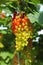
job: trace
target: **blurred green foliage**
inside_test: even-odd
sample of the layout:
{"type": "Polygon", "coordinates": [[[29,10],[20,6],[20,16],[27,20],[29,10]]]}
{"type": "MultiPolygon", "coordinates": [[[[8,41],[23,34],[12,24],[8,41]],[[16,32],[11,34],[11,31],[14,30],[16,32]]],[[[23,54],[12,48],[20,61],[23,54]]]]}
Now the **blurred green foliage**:
{"type": "MultiPolygon", "coordinates": [[[[33,39],[31,40],[35,40],[37,38],[35,37],[40,37],[38,42],[32,42],[33,48],[28,50],[28,49],[27,47],[27,51],[31,53],[31,58],[33,58],[33,63],[32,61],[31,65],[43,65],[43,35],[38,35],[38,30],[39,32],[42,28],[43,30],[43,12],[41,13],[38,12],[37,9],[36,5],[42,3],[43,3],[43,1],[41,0],[0,0],[0,11],[1,13],[3,9],[5,12],[5,14],[9,14],[9,16],[6,16],[4,19],[0,18],[0,27],[2,25],[7,27],[9,29],[5,30],[0,30],[0,33],[4,34],[3,35],[3,37],[1,41],[4,45],[4,48],[1,49],[0,47],[0,65],[11,65],[12,57],[13,59],[13,54],[15,50],[15,36],[12,32],[11,26],[12,26],[11,22],[12,24],[12,18],[11,14],[15,13],[13,12],[16,11],[20,11],[18,12],[23,11],[24,11],[29,19],[30,19],[31,22],[33,27],[33,39]]],[[[22,51],[18,53],[21,53],[19,54],[20,58],[24,58],[25,59],[26,58],[24,52],[22,54],[22,51]]],[[[31,64],[26,63],[29,65],[31,64]]],[[[26,60],[27,62],[27,59],[26,60]]]]}

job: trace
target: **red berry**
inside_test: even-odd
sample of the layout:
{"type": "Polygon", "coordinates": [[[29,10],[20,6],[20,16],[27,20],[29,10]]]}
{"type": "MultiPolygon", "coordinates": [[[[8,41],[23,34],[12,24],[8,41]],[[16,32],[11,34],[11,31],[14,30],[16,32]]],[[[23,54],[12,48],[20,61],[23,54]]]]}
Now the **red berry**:
{"type": "Polygon", "coordinates": [[[27,22],[23,17],[22,22],[27,22]]]}
{"type": "Polygon", "coordinates": [[[19,18],[18,17],[17,22],[21,22],[21,18],[19,18]]]}

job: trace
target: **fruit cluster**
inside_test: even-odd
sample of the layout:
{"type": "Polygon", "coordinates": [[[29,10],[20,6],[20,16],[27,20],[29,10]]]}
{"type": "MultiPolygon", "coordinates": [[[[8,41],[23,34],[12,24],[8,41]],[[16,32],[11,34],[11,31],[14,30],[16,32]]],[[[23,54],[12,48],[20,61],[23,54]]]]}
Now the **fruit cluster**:
{"type": "Polygon", "coordinates": [[[21,13],[17,14],[16,15],[13,19],[12,24],[12,32],[15,34],[16,38],[15,37],[16,42],[16,46],[15,46],[17,51],[21,50],[26,46],[28,45],[28,40],[27,42],[28,38],[32,38],[32,31],[31,24],[29,20],[25,14],[23,13],[19,14],[21,13]]]}

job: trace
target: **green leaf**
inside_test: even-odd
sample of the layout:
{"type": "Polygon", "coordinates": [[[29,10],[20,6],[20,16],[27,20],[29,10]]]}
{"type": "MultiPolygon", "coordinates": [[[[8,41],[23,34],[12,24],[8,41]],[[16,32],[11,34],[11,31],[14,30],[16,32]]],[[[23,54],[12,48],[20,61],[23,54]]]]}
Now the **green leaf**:
{"type": "Polygon", "coordinates": [[[0,61],[0,65],[7,65],[4,61],[0,61]]]}
{"type": "Polygon", "coordinates": [[[8,52],[1,52],[0,54],[3,59],[6,59],[7,55],[8,57],[8,52]]]}
{"type": "Polygon", "coordinates": [[[4,62],[8,63],[10,59],[11,58],[6,58],[8,59],[4,62]]]}
{"type": "Polygon", "coordinates": [[[40,22],[43,26],[43,12],[41,12],[39,16],[39,24],[40,22]]]}
{"type": "Polygon", "coordinates": [[[2,9],[6,12],[5,13],[11,14],[11,12],[8,7],[2,9]]]}
{"type": "Polygon", "coordinates": [[[24,0],[27,2],[29,2],[29,0],[24,0]]]}
{"type": "Polygon", "coordinates": [[[40,0],[40,3],[43,4],[43,0],[40,0]]]}
{"type": "Polygon", "coordinates": [[[7,31],[1,30],[0,33],[5,34],[7,34],[7,31]]]}
{"type": "Polygon", "coordinates": [[[7,52],[0,52],[0,56],[4,59],[5,59],[9,56],[10,59],[14,58],[13,57],[13,53],[7,52]]]}
{"type": "Polygon", "coordinates": [[[1,0],[0,3],[1,4],[5,3],[9,0],[1,0]]]}
{"type": "Polygon", "coordinates": [[[27,15],[31,22],[31,23],[38,22],[39,13],[38,12],[34,12],[34,14],[30,13],[27,15]]]}
{"type": "Polygon", "coordinates": [[[41,3],[40,2],[40,0],[30,0],[35,4],[41,3]]]}

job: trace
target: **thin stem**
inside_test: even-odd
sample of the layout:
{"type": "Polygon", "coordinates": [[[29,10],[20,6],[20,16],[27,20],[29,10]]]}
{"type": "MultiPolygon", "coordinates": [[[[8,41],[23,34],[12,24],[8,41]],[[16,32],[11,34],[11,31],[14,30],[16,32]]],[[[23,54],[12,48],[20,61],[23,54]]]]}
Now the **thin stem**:
{"type": "Polygon", "coordinates": [[[18,57],[18,65],[20,65],[20,63],[19,52],[17,53],[18,57]]]}

